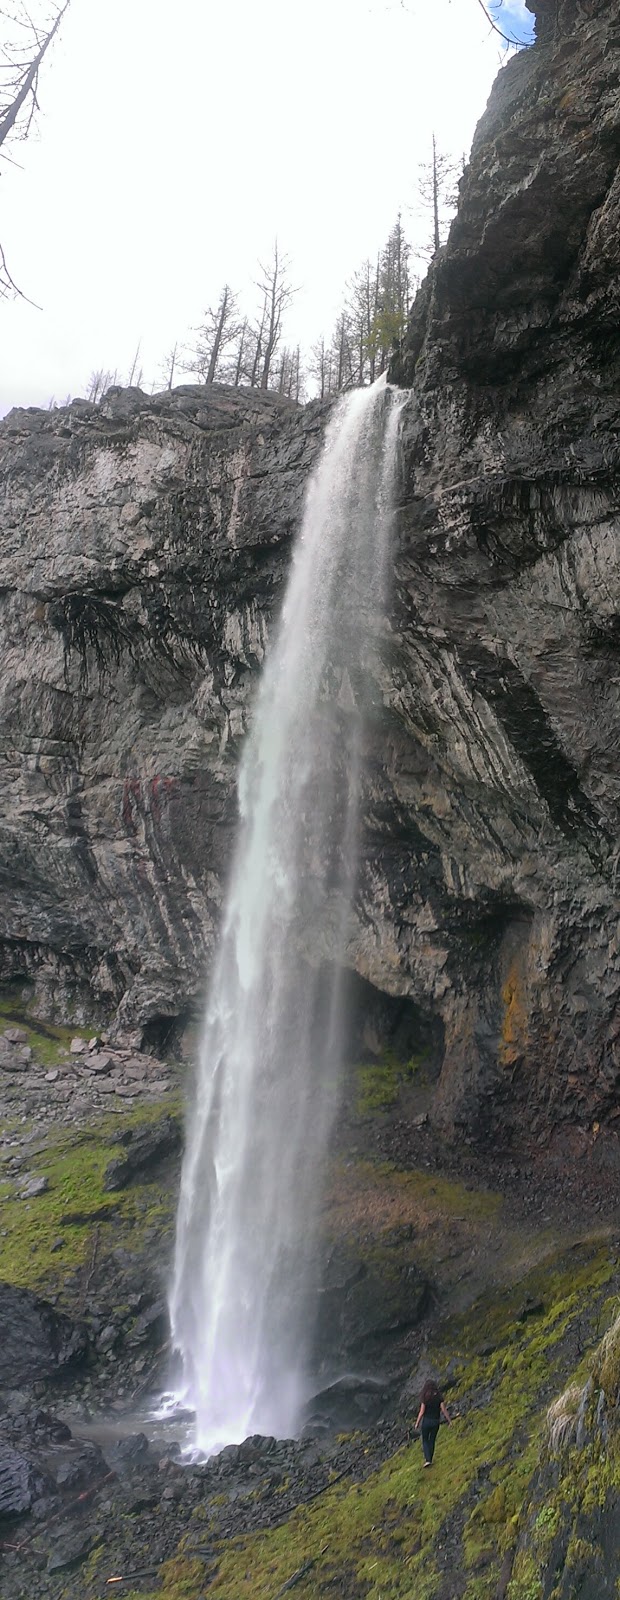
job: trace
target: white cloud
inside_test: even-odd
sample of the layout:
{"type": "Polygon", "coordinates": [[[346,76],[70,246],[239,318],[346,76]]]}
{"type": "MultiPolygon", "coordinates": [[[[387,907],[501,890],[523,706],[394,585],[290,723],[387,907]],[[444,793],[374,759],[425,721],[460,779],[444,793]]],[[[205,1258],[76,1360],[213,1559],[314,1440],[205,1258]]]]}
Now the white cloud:
{"type": "Polygon", "coordinates": [[[225,279],[245,290],[251,282],[257,255],[268,255],[275,233],[291,257],[300,289],[292,319],[291,335],[306,342],[332,323],[345,277],[381,243],[401,206],[405,212],[414,195],[416,163],[425,154],[433,127],[444,146],[466,150],[501,57],[475,0],[313,0],[308,7],[292,0],[169,0],[75,0],[39,89],[43,110],[36,139],[20,148],[23,170],[4,168],[2,235],[14,277],[43,310],[18,302],[0,306],[2,337],[0,411],[13,403],[44,403],[83,391],[90,370],[102,366],[127,372],[139,339],[146,373],[154,377],[163,352],[191,326],[225,279]]]}

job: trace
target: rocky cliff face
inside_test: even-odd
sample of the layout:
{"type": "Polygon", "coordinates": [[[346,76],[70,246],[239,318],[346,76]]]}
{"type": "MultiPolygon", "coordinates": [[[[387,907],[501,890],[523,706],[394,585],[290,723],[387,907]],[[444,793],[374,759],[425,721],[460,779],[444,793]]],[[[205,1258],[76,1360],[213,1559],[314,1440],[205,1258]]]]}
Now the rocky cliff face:
{"type": "MultiPolygon", "coordinates": [[[[428,1029],[438,1073],[431,1114],[442,1125],[478,1136],[555,1125],[586,1128],[620,1117],[619,680],[620,613],[619,505],[620,31],[614,8],[598,0],[534,0],[539,42],[504,68],[478,130],[451,237],[423,285],[393,377],[413,391],[404,415],[392,623],[377,686],[366,799],[366,847],[349,958],[374,1027],[390,1032],[408,1000],[414,1026],[428,1029]]],[[[13,412],[0,429],[2,687],[1,976],[34,979],[40,1006],[106,1016],[154,1041],[201,996],[235,818],[234,782],[241,735],[324,419],[318,404],[300,410],[263,395],[183,389],[152,400],[135,391],[112,392],[98,409],[80,402],[58,413],[13,412]]]]}
{"type": "Polygon", "coordinates": [[[179,1018],[202,992],[235,818],[235,776],[249,690],[264,654],[266,629],[300,513],[304,487],[322,435],[317,407],[300,411],[267,395],[242,395],[196,388],[148,400],[138,391],[112,391],[99,408],[79,401],[63,412],[15,411],[0,428],[2,503],[0,622],[4,668],[1,688],[2,770],[0,969],[2,978],[33,978],[40,1008],[90,1018],[115,1012],[120,1028],[142,1030],[156,1042],[167,1020],[179,1018]]]}
{"type": "MultiPolygon", "coordinates": [[[[401,654],[392,704],[412,733],[408,765],[393,772],[394,790],[434,849],[435,881],[418,878],[426,926],[414,933],[416,969],[425,971],[446,1023],[446,1055],[435,1109],[443,1118],[480,1126],[514,1119],[518,1102],[555,1122],[613,1119],[619,1113],[618,780],[620,595],[618,437],[618,274],[620,266],[620,31],[616,9],[598,0],[562,5],[534,0],[539,36],[536,47],[515,57],[501,74],[477,133],[449,243],[434,265],[413,311],[407,343],[394,375],[413,387],[403,442],[404,478],[396,620],[401,654]],[[434,978],[441,949],[447,993],[442,997],[434,978]]],[[[412,931],[402,928],[398,944],[409,949],[412,931]]]]}

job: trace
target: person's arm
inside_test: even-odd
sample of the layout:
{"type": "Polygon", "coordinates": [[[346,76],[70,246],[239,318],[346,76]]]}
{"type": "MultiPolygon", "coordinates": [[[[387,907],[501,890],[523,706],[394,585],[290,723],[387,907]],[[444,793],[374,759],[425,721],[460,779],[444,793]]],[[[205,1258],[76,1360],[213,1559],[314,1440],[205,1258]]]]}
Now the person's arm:
{"type": "Polygon", "coordinates": [[[419,1413],[415,1424],[415,1428],[419,1429],[420,1425],[425,1412],[425,1404],[421,1403],[419,1413]]]}
{"type": "Polygon", "coordinates": [[[440,1408],[441,1413],[448,1424],[451,1425],[451,1419],[448,1413],[447,1409],[445,1405],[442,1400],[440,1408]]]}

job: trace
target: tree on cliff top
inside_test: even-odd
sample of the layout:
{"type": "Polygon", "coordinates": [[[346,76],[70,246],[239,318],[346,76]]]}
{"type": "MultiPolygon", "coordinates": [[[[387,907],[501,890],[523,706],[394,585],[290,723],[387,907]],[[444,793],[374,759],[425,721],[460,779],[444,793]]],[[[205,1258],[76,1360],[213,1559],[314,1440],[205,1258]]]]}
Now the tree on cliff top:
{"type": "Polygon", "coordinates": [[[420,165],[417,187],[420,205],[431,215],[431,229],[429,241],[417,251],[418,255],[427,260],[434,258],[445,241],[449,224],[455,212],[458,198],[458,181],[463,171],[463,163],[457,163],[439,148],[434,131],[430,159],[420,165]]]}
{"type": "Polygon", "coordinates": [[[217,381],[230,381],[229,364],[226,360],[230,347],[240,336],[241,328],[237,299],[229,285],[225,284],[221,292],[217,306],[211,306],[206,310],[202,324],[194,330],[196,341],[188,351],[183,364],[184,370],[195,374],[208,384],[217,381]]]}
{"type": "Polygon", "coordinates": [[[270,375],[272,363],[282,335],[283,316],[296,291],[290,283],[288,258],[282,255],[276,238],[270,263],[266,266],[260,265],[261,276],[257,286],[262,294],[261,327],[260,388],[267,389],[270,385],[270,375]]]}
{"type": "MultiPolygon", "coordinates": [[[[40,70],[71,1],[65,0],[63,4],[54,9],[44,25],[35,21],[24,3],[0,9],[0,159],[11,160],[9,150],[13,142],[27,138],[39,107],[38,92],[40,70]]],[[[3,248],[0,243],[0,296],[20,292],[9,273],[3,248]]]]}

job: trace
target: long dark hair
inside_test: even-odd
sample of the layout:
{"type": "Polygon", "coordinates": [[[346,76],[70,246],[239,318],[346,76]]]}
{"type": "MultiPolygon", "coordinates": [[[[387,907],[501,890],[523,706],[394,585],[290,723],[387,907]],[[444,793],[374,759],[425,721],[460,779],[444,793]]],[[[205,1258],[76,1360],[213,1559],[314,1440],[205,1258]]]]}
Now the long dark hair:
{"type": "Polygon", "coordinates": [[[424,1385],[421,1395],[421,1404],[428,1405],[432,1400],[440,1398],[440,1391],[437,1383],[433,1380],[429,1378],[424,1385]]]}

